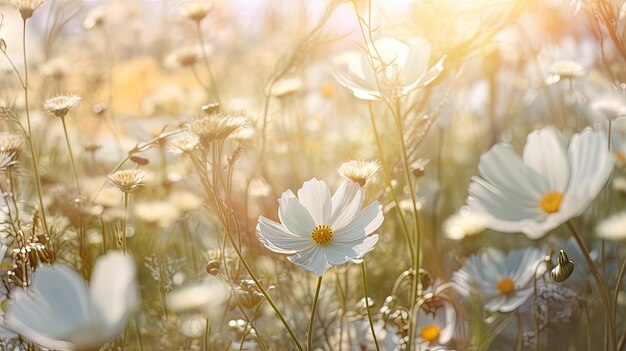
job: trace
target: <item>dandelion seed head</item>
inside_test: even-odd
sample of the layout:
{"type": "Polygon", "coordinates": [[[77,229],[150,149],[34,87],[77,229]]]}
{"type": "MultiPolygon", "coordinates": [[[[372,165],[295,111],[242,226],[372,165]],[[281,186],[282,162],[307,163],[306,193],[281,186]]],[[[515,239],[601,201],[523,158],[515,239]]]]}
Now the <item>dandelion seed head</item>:
{"type": "Polygon", "coordinates": [[[81,99],[78,95],[69,94],[67,95],[60,95],[50,98],[46,99],[43,103],[44,109],[49,112],[60,118],[64,118],[71,109],[78,105],[81,99]]]}
{"type": "Polygon", "coordinates": [[[129,193],[135,190],[139,187],[143,185],[142,181],[145,176],[144,172],[138,169],[127,169],[123,170],[120,170],[116,172],[109,175],[108,176],[109,181],[115,186],[125,193],[129,193]]]}
{"type": "Polygon", "coordinates": [[[337,171],[343,177],[358,184],[362,187],[366,184],[367,180],[377,174],[381,168],[381,164],[377,161],[350,160],[341,164],[337,171]]]}

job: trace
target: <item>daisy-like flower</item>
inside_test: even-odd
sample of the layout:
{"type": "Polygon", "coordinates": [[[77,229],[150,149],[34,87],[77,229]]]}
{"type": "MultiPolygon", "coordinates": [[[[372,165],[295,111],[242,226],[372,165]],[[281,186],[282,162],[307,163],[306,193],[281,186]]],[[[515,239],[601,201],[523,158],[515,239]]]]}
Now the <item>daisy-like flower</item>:
{"type": "Polygon", "coordinates": [[[11,2],[19,11],[23,19],[26,20],[32,17],[33,13],[37,9],[43,4],[44,0],[11,0],[11,2]]]}
{"type": "Polygon", "coordinates": [[[47,349],[72,350],[97,350],[104,344],[118,335],[124,330],[127,320],[131,317],[139,303],[139,295],[133,259],[118,252],[111,252],[98,259],[93,270],[92,279],[88,286],[79,274],[63,264],[41,267],[35,273],[29,291],[16,290],[7,308],[6,321],[8,327],[26,338],[47,349]]]}
{"type": "Polygon", "coordinates": [[[145,173],[138,169],[127,169],[123,170],[120,170],[107,176],[111,183],[125,193],[129,193],[135,190],[144,184],[142,183],[145,173]]]}
{"type": "Polygon", "coordinates": [[[382,208],[376,200],[361,210],[365,193],[357,183],[344,181],[332,196],[326,183],[313,178],[303,184],[296,197],[290,189],[284,192],[279,200],[279,224],[260,215],[257,227],[257,232],[262,243],[270,250],[277,253],[291,255],[287,258],[292,262],[303,267],[319,276],[323,275],[330,266],[342,264],[348,261],[362,262],[362,256],[373,249],[378,240],[378,235],[371,235],[383,222],[382,208]]]}
{"type": "Polygon", "coordinates": [[[197,135],[189,133],[183,133],[173,140],[168,142],[168,151],[175,155],[179,156],[185,154],[191,153],[198,148],[199,144],[199,138],[197,135]]]}
{"type": "Polygon", "coordinates": [[[597,225],[596,230],[598,236],[604,239],[615,240],[621,240],[626,239],[626,212],[620,212],[622,213],[615,214],[603,220],[597,225]]]}
{"type": "Polygon", "coordinates": [[[418,312],[418,323],[416,333],[418,346],[415,349],[422,350],[438,349],[444,345],[448,344],[452,339],[454,335],[456,327],[456,313],[453,306],[443,298],[438,296],[435,296],[425,301],[418,312]],[[424,306],[429,304],[433,306],[424,306]]]}
{"type": "Polygon", "coordinates": [[[515,310],[523,304],[533,293],[533,281],[536,269],[538,274],[542,273],[538,265],[542,262],[544,255],[541,250],[530,248],[511,251],[507,254],[494,248],[489,248],[477,254],[470,256],[463,267],[453,274],[452,280],[458,293],[468,298],[471,292],[479,294],[485,301],[485,308],[490,311],[507,313],[515,310]]]}
{"type": "Polygon", "coordinates": [[[488,228],[504,232],[522,232],[532,239],[536,239],[570,219],[582,213],[598,194],[610,176],[614,163],[614,156],[608,151],[605,134],[587,129],[573,136],[568,147],[563,137],[556,129],[549,127],[529,134],[522,158],[517,155],[510,144],[498,144],[481,156],[478,168],[480,177],[474,177],[469,187],[468,203],[472,210],[485,216],[488,228]]]}
{"type": "Polygon", "coordinates": [[[186,17],[194,21],[198,22],[202,21],[212,9],[212,6],[205,0],[190,0],[184,2],[180,4],[179,10],[182,16],[186,17]]]}
{"type": "Polygon", "coordinates": [[[64,118],[67,114],[73,107],[77,106],[81,99],[79,96],[70,94],[71,95],[60,95],[50,98],[46,99],[43,103],[44,109],[49,112],[60,118],[64,118]]]}
{"type": "Polygon", "coordinates": [[[454,214],[446,219],[443,223],[443,230],[447,238],[455,240],[459,240],[465,237],[477,234],[481,232],[486,228],[487,220],[483,215],[472,212],[470,206],[463,206],[458,213],[454,214]]]}
{"type": "Polygon", "coordinates": [[[626,104],[622,97],[612,96],[607,97],[595,100],[591,105],[591,109],[595,111],[604,118],[608,120],[612,120],[617,118],[626,116],[626,104]]]}
{"type": "Polygon", "coordinates": [[[431,48],[426,41],[420,38],[415,38],[406,43],[393,38],[383,37],[368,45],[368,50],[372,55],[371,59],[367,54],[356,52],[349,52],[339,56],[334,63],[337,68],[334,73],[338,82],[350,90],[358,98],[368,100],[378,100],[382,98],[391,98],[406,95],[431,83],[443,70],[443,58],[430,68],[431,48]]]}
{"type": "Polygon", "coordinates": [[[216,140],[222,140],[226,138],[234,132],[246,125],[247,121],[246,117],[235,115],[224,115],[220,113],[214,113],[203,116],[198,116],[192,119],[190,123],[191,131],[197,135],[203,145],[216,140]]]}
{"type": "Polygon", "coordinates": [[[549,84],[555,84],[563,80],[569,79],[573,79],[578,78],[584,76],[585,72],[584,67],[579,63],[574,61],[568,60],[559,60],[552,63],[550,67],[550,71],[551,75],[545,80],[549,84]]]}
{"type": "Polygon", "coordinates": [[[362,187],[365,185],[367,180],[377,174],[381,168],[381,164],[377,161],[350,160],[341,164],[341,166],[337,170],[340,175],[345,178],[353,182],[358,183],[362,187]]]}

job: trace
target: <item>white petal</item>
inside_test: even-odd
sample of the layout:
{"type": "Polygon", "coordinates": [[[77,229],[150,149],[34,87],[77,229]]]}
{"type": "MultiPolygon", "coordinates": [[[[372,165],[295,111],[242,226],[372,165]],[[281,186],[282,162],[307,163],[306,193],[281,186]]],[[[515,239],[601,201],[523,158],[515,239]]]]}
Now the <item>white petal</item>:
{"type": "Polygon", "coordinates": [[[599,132],[594,132],[590,129],[587,129],[581,133],[573,135],[568,152],[568,157],[571,169],[571,177],[569,185],[566,192],[563,196],[560,212],[568,219],[583,212],[597,196],[610,176],[613,169],[615,160],[612,154],[608,151],[607,140],[603,133],[599,132]]]}
{"type": "Polygon", "coordinates": [[[350,222],[361,208],[364,198],[364,192],[360,186],[356,183],[351,181],[343,181],[335,193],[332,198],[332,213],[329,221],[331,228],[336,231],[342,228],[350,222]]]}
{"type": "Polygon", "coordinates": [[[278,213],[279,219],[282,223],[284,223],[285,213],[287,209],[287,205],[290,198],[296,198],[295,194],[290,190],[288,190],[282,193],[280,200],[279,198],[279,209],[278,213]]]}
{"type": "Polygon", "coordinates": [[[547,180],[548,186],[550,191],[555,191],[564,192],[569,181],[569,163],[567,159],[567,145],[561,133],[551,126],[540,130],[535,131],[528,135],[527,142],[524,149],[523,156],[524,163],[547,180]]]}
{"type": "Polygon", "coordinates": [[[487,152],[481,156],[478,168],[480,174],[482,178],[491,184],[503,194],[512,200],[526,207],[537,207],[541,198],[546,192],[550,191],[546,180],[540,174],[526,166],[520,157],[516,154],[511,145],[505,144],[499,144],[494,146],[487,152]]]}
{"type": "Polygon", "coordinates": [[[298,251],[304,250],[314,245],[313,241],[309,238],[295,235],[289,232],[285,227],[280,224],[261,216],[257,226],[257,232],[262,243],[269,249],[274,252],[281,254],[294,254],[298,251]]]}
{"type": "Polygon", "coordinates": [[[379,240],[379,237],[376,233],[365,238],[363,242],[355,247],[355,251],[357,251],[359,259],[360,258],[361,258],[366,254],[373,250],[375,246],[379,240]]]}
{"type": "Polygon", "coordinates": [[[100,331],[107,337],[113,338],[123,331],[128,318],[134,313],[138,306],[139,302],[139,293],[136,276],[135,264],[131,257],[120,252],[112,251],[99,258],[96,262],[93,270],[90,291],[92,299],[99,310],[107,328],[108,329],[100,331]]]}
{"type": "Polygon", "coordinates": [[[308,211],[317,225],[321,225],[323,224],[327,225],[330,223],[330,219],[332,207],[331,195],[330,190],[324,181],[317,180],[315,177],[303,184],[302,188],[298,190],[298,198],[300,202],[308,211]]]}
{"type": "Polygon", "coordinates": [[[368,206],[360,211],[349,224],[334,233],[334,241],[341,242],[351,242],[357,240],[361,240],[376,230],[382,223],[384,219],[382,211],[382,208],[376,200],[368,206]]]}
{"type": "Polygon", "coordinates": [[[300,252],[287,258],[294,263],[303,267],[321,277],[331,265],[327,261],[323,251],[317,245],[309,249],[300,252]]]}
{"type": "Polygon", "coordinates": [[[72,346],[60,338],[70,337],[81,327],[90,323],[90,303],[85,281],[74,271],[64,265],[59,264],[52,267],[41,267],[34,275],[31,287],[28,293],[21,290],[16,290],[12,300],[9,304],[6,315],[6,325],[11,329],[42,346],[49,348],[67,349],[72,346]]]}
{"type": "Polygon", "coordinates": [[[312,232],[316,224],[308,210],[302,205],[298,199],[294,198],[289,198],[284,217],[282,220],[284,225],[288,228],[291,233],[304,237],[308,237],[312,232]]]}

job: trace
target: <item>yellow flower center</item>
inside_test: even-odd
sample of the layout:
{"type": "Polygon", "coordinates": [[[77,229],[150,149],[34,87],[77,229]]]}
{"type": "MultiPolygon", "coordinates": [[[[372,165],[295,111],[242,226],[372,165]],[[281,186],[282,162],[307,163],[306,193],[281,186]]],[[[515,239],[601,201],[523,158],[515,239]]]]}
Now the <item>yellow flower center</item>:
{"type": "Polygon", "coordinates": [[[496,287],[502,294],[507,295],[515,291],[515,285],[514,281],[510,278],[503,278],[498,282],[496,287]]]}
{"type": "Polygon", "coordinates": [[[425,340],[429,342],[437,341],[439,337],[440,333],[440,329],[439,327],[435,325],[431,325],[426,327],[421,331],[420,336],[425,340]]]}
{"type": "Polygon", "coordinates": [[[549,214],[554,213],[559,211],[560,205],[562,198],[563,194],[561,192],[553,191],[549,191],[543,195],[539,202],[539,206],[544,212],[549,214]]]}
{"type": "Polygon", "coordinates": [[[325,97],[329,98],[333,96],[335,91],[334,86],[330,83],[324,83],[320,88],[321,92],[325,97]]]}
{"type": "Polygon", "coordinates": [[[313,230],[311,234],[313,241],[319,245],[325,245],[332,241],[333,237],[333,232],[331,228],[325,225],[317,225],[313,230]]]}

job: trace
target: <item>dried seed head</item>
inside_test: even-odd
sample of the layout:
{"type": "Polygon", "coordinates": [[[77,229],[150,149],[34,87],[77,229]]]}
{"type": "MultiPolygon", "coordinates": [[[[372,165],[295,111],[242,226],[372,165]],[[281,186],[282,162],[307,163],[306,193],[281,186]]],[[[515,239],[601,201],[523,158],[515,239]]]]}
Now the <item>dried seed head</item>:
{"type": "Polygon", "coordinates": [[[181,4],[179,8],[181,15],[182,15],[196,22],[202,21],[212,9],[212,6],[208,2],[201,0],[190,0],[181,4]]]}
{"type": "Polygon", "coordinates": [[[108,175],[108,177],[111,183],[125,193],[129,193],[135,190],[139,187],[143,185],[142,181],[146,173],[138,169],[126,169],[124,170],[120,170],[112,174],[108,175]]]}
{"type": "Polygon", "coordinates": [[[175,155],[181,155],[191,153],[198,147],[199,143],[199,136],[189,133],[181,133],[177,138],[173,140],[168,143],[168,151],[175,155]]]}
{"type": "Polygon", "coordinates": [[[194,117],[190,123],[191,131],[197,135],[200,139],[200,141],[205,147],[207,143],[218,140],[222,140],[226,138],[234,132],[246,125],[247,121],[246,117],[235,115],[225,115],[216,113],[205,116],[194,117]]]}
{"type": "Polygon", "coordinates": [[[49,112],[60,118],[64,118],[67,114],[69,110],[78,105],[81,99],[79,96],[70,94],[68,95],[60,95],[50,98],[46,99],[43,103],[44,109],[49,112]]]}
{"type": "Polygon", "coordinates": [[[108,105],[105,103],[103,101],[92,106],[92,112],[98,117],[103,116],[106,112],[108,109],[108,105]]]}
{"type": "Polygon", "coordinates": [[[220,262],[216,260],[212,260],[208,261],[205,268],[207,272],[208,273],[214,276],[217,276],[220,272],[220,262]]]}
{"type": "Polygon", "coordinates": [[[337,170],[340,175],[345,178],[359,184],[362,188],[368,179],[376,175],[381,168],[381,164],[377,161],[352,160],[347,162],[342,163],[341,165],[337,170]]]}
{"type": "Polygon", "coordinates": [[[33,16],[34,11],[38,8],[43,4],[43,0],[11,0],[11,2],[19,11],[23,19],[26,20],[33,16]]]}
{"type": "Polygon", "coordinates": [[[8,168],[14,164],[15,164],[15,153],[13,152],[0,151],[0,173],[6,172],[7,168],[8,168]]]}
{"type": "Polygon", "coordinates": [[[10,133],[0,133],[0,151],[5,152],[14,153],[16,158],[18,158],[21,152],[21,147],[23,146],[24,140],[22,136],[18,134],[10,133]]]}

